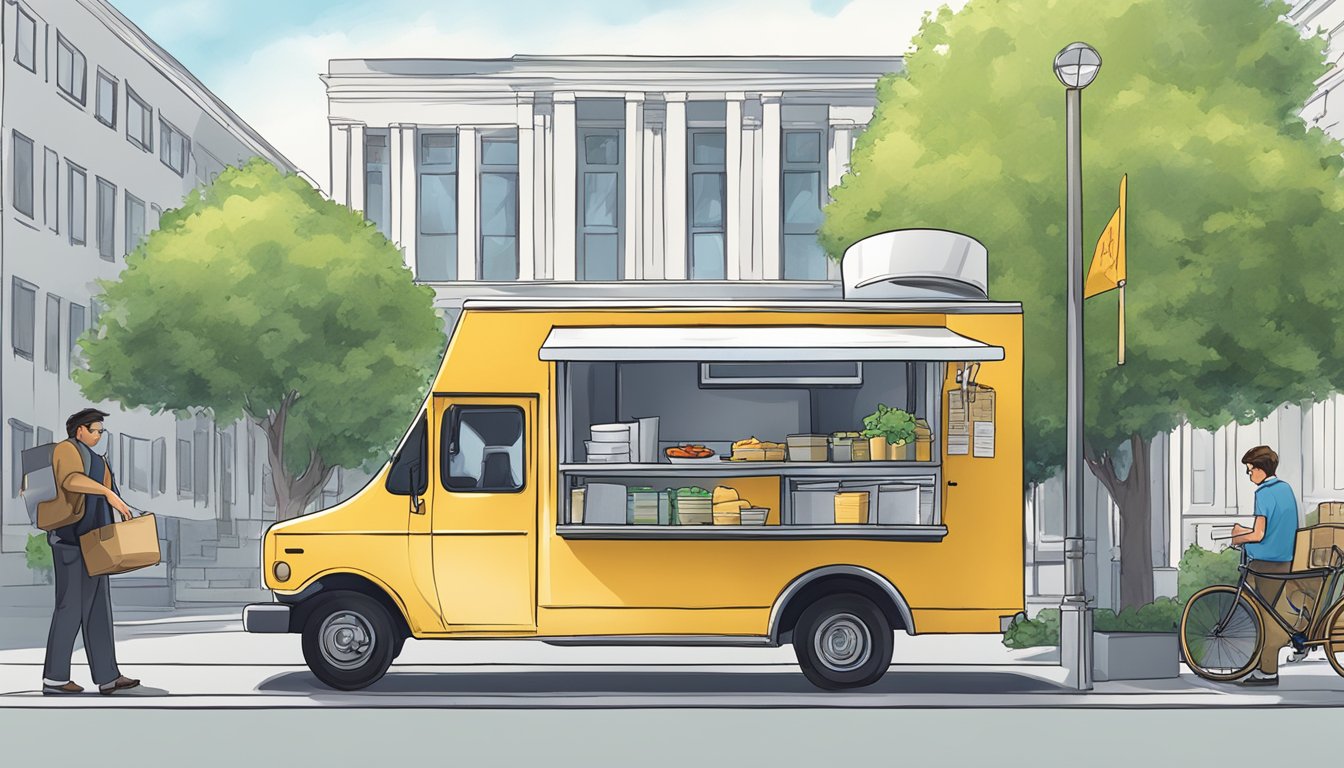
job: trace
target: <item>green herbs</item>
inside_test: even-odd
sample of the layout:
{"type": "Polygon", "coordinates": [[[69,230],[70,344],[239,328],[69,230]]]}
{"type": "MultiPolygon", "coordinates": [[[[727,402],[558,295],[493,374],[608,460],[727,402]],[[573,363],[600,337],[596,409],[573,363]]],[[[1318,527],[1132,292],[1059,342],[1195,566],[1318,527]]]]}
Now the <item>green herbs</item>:
{"type": "Polygon", "coordinates": [[[916,422],[912,413],[896,408],[890,408],[883,404],[878,404],[877,410],[863,419],[865,428],[862,433],[864,437],[884,437],[890,446],[912,442],[915,436],[916,422]]]}

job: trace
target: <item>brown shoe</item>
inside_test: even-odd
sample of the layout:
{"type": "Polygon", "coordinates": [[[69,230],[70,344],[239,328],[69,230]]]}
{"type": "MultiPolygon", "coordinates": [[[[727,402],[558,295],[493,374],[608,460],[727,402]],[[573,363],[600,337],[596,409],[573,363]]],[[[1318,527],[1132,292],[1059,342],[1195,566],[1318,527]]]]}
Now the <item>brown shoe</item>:
{"type": "Polygon", "coordinates": [[[44,684],[42,690],[43,695],[57,695],[78,694],[84,692],[84,688],[71,681],[59,686],[55,686],[44,684]]]}
{"type": "Polygon", "coordinates": [[[111,683],[106,684],[99,687],[99,693],[105,695],[110,695],[117,691],[136,687],[140,685],[140,680],[129,678],[123,675],[119,677],[111,683]]]}

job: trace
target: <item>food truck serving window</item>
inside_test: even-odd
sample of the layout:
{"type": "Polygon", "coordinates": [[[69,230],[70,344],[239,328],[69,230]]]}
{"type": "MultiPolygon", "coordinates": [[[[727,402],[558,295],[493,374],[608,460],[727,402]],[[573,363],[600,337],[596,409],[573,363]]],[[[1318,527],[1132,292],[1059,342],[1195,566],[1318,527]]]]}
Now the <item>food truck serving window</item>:
{"type": "Polygon", "coordinates": [[[441,479],[445,489],[456,492],[479,492],[512,493],[521,491],[525,487],[524,448],[525,421],[522,409],[511,406],[460,406],[454,405],[444,414],[441,432],[441,479]]]}

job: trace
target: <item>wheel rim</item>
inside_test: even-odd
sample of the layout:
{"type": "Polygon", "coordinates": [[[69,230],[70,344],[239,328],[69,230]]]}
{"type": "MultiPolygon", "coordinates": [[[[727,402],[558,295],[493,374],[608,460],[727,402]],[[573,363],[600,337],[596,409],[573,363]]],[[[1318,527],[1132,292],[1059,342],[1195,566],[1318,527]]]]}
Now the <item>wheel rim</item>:
{"type": "Polygon", "coordinates": [[[813,644],[816,657],[828,669],[838,672],[850,671],[865,665],[872,653],[872,640],[867,626],[857,617],[848,613],[840,613],[827,618],[820,626],[814,635],[813,644]]]}
{"type": "Polygon", "coordinates": [[[1183,638],[1187,651],[1187,660],[1191,665],[1215,674],[1228,675],[1238,672],[1250,665],[1256,653],[1259,642],[1259,627],[1251,608],[1232,591],[1220,591],[1201,595],[1188,606],[1186,619],[1182,628],[1183,638]],[[1218,626],[1230,608],[1232,612],[1225,626],[1220,631],[1218,626]]]}
{"type": "Polygon", "coordinates": [[[321,625],[319,646],[324,660],[338,669],[347,670],[357,669],[368,661],[373,652],[375,635],[369,623],[363,616],[351,611],[339,611],[326,618],[321,625]]]}
{"type": "Polygon", "coordinates": [[[1340,606],[1330,618],[1328,632],[1324,646],[1327,659],[1337,674],[1344,675],[1344,605],[1340,606]]]}

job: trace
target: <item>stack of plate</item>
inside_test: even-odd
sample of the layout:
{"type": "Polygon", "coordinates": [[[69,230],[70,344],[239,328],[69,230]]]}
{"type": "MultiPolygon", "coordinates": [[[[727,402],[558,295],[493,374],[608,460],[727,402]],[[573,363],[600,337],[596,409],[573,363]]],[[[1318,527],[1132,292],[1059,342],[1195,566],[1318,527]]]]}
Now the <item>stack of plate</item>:
{"type": "Polygon", "coordinates": [[[683,525],[697,525],[710,524],[714,523],[712,508],[712,502],[710,497],[687,497],[683,496],[677,498],[677,511],[679,523],[683,525]]]}
{"type": "Polygon", "coordinates": [[[592,440],[585,442],[588,463],[629,463],[631,458],[630,446],[631,440],[630,425],[623,423],[597,424],[591,427],[592,440]]]}
{"type": "Polygon", "coordinates": [[[758,508],[749,507],[740,509],[741,525],[764,525],[769,513],[769,508],[758,508]]]}
{"type": "Polygon", "coordinates": [[[869,492],[846,492],[836,493],[834,499],[834,519],[836,525],[849,524],[867,524],[869,513],[869,492]]]}

